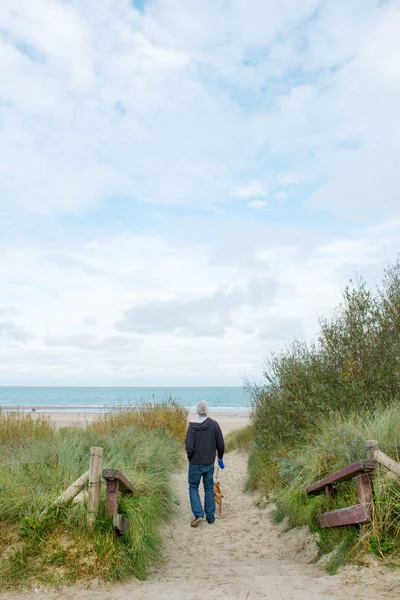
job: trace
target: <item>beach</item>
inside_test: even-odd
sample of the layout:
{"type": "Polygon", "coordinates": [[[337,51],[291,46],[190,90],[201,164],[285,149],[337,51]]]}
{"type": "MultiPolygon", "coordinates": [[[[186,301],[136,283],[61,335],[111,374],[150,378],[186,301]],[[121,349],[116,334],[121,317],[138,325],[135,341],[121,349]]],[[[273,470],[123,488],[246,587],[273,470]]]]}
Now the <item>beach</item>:
{"type": "MultiPolygon", "coordinates": [[[[83,427],[90,423],[102,413],[86,412],[51,412],[41,411],[39,412],[31,413],[34,417],[45,416],[58,428],[75,425],[83,427]]],[[[218,421],[225,436],[231,431],[247,425],[249,421],[249,411],[246,409],[239,410],[219,411],[210,411],[209,416],[218,421]]],[[[196,413],[189,413],[189,420],[196,417],[196,413]]]]}

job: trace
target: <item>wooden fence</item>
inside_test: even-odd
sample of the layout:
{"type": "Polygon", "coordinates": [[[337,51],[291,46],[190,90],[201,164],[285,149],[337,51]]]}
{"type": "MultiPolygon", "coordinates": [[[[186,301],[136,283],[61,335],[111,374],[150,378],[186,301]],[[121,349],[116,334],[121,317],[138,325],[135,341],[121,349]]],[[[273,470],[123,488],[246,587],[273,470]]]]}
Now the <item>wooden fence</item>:
{"type": "Polygon", "coordinates": [[[355,478],[357,479],[358,504],[337,510],[323,513],[317,516],[319,527],[324,528],[342,526],[356,524],[363,524],[371,521],[373,513],[373,473],[380,466],[384,467],[400,477],[400,464],[393,460],[379,449],[378,441],[374,440],[369,440],[366,444],[367,459],[356,462],[314,483],[306,489],[306,493],[311,494],[315,494],[324,491],[327,497],[330,499],[335,492],[337,484],[355,478]]]}
{"type": "Polygon", "coordinates": [[[115,531],[117,535],[123,535],[128,529],[130,525],[129,520],[118,513],[118,506],[119,492],[130,494],[134,494],[134,487],[130,481],[117,469],[102,469],[103,453],[103,448],[97,447],[93,447],[91,450],[89,470],[82,475],[59,496],[51,506],[46,508],[40,515],[39,520],[43,520],[51,507],[64,505],[68,505],[88,484],[87,509],[87,525],[89,529],[93,528],[99,508],[102,479],[104,479],[106,484],[106,514],[113,522],[115,531]]]}

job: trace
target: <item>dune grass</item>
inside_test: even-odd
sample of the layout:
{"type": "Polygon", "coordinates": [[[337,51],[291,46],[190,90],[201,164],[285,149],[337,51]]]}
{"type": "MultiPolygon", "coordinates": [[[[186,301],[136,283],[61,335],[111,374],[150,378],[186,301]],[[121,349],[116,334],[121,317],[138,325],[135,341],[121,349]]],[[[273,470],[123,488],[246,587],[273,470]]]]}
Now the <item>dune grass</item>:
{"type": "Polygon", "coordinates": [[[170,435],[183,443],[186,435],[188,411],[183,405],[171,398],[167,398],[164,402],[157,403],[149,402],[142,403],[138,406],[130,406],[119,408],[117,410],[108,412],[98,416],[91,424],[88,429],[93,432],[100,434],[117,429],[128,428],[135,426],[143,430],[148,431],[154,430],[160,428],[170,435]]]}
{"type": "Polygon", "coordinates": [[[254,441],[254,434],[251,425],[248,425],[241,428],[232,431],[227,434],[225,438],[225,444],[226,452],[230,452],[235,450],[245,452],[249,452],[254,441]]]}
{"type": "Polygon", "coordinates": [[[162,422],[159,408],[155,408],[157,419],[152,416],[152,407],[148,405],[139,422],[126,424],[125,413],[113,414],[110,420],[102,419],[100,428],[67,427],[55,432],[48,421],[21,414],[0,413],[0,576],[0,586],[13,587],[34,582],[61,585],[81,579],[99,578],[108,582],[132,576],[144,579],[150,566],[160,558],[159,525],[169,517],[174,501],[169,474],[179,466],[182,456],[180,431],[186,424],[186,411],[179,405],[169,406],[167,423],[162,422]],[[105,486],[102,486],[100,509],[93,531],[86,529],[86,500],[49,510],[44,521],[39,523],[38,517],[45,507],[49,507],[60,493],[88,469],[91,446],[101,446],[104,450],[103,468],[111,467],[120,469],[133,483],[136,491],[134,495],[120,496],[119,512],[130,518],[131,528],[123,538],[115,537],[112,524],[105,516],[105,486]],[[172,432],[172,419],[176,420],[175,437],[172,432]]]}

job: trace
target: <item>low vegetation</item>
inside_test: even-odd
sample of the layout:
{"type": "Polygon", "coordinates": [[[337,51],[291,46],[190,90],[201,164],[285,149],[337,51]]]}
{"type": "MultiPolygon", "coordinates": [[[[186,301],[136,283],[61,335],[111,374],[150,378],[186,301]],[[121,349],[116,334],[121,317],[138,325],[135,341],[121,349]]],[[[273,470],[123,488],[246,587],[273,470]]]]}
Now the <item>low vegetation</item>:
{"type": "MultiPolygon", "coordinates": [[[[312,345],[297,340],[285,351],[269,360],[265,371],[266,383],[262,386],[249,386],[252,397],[252,416],[248,482],[248,488],[259,490],[264,495],[274,491],[277,505],[276,520],[286,518],[291,526],[306,524],[316,530],[316,514],[327,509],[327,501],[324,495],[309,497],[303,492],[307,485],[359,459],[366,458],[365,441],[377,438],[383,451],[394,459],[400,460],[400,260],[394,266],[386,271],[382,285],[373,293],[363,280],[347,288],[341,305],[337,307],[331,320],[321,319],[319,334],[312,345]]],[[[393,479],[382,469],[375,478],[374,486],[375,502],[374,518],[367,537],[369,548],[379,556],[395,562],[400,551],[400,481],[393,479]]],[[[341,562],[356,554],[360,540],[357,528],[346,527],[321,532],[321,552],[329,552],[335,544],[340,547],[330,568],[333,572],[341,562]]],[[[338,485],[338,492],[329,505],[331,510],[358,502],[354,481],[338,485]]]]}
{"type": "Polygon", "coordinates": [[[146,405],[146,410],[137,411],[137,419],[131,419],[132,413],[114,413],[99,420],[90,428],[70,427],[55,431],[47,420],[23,414],[0,413],[0,587],[13,587],[33,581],[61,585],[83,578],[90,579],[96,577],[110,581],[132,576],[145,579],[149,566],[160,558],[159,526],[170,514],[174,499],[170,483],[170,473],[178,467],[181,456],[182,431],[186,426],[186,411],[180,404],[168,402],[163,407],[146,405]],[[104,450],[103,468],[114,467],[122,471],[135,485],[136,494],[121,497],[119,512],[130,518],[131,528],[123,538],[115,538],[112,524],[105,516],[105,490],[103,485],[99,512],[93,531],[86,529],[86,498],[69,506],[50,509],[42,522],[38,518],[43,509],[50,506],[57,496],[87,470],[91,446],[101,446],[104,450]]]}
{"type": "Polygon", "coordinates": [[[235,450],[246,452],[250,451],[254,438],[253,431],[251,425],[247,425],[247,426],[234,430],[227,434],[225,441],[226,451],[229,452],[235,450]]]}

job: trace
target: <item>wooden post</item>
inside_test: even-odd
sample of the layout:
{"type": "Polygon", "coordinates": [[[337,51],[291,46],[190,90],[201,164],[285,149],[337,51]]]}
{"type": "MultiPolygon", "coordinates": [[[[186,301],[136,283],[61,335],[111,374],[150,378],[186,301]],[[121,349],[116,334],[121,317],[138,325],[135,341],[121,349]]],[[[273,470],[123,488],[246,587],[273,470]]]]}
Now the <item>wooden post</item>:
{"type": "Polygon", "coordinates": [[[94,524],[98,510],[100,500],[101,480],[102,468],[103,448],[97,447],[93,447],[91,450],[88,493],[87,514],[87,522],[88,528],[92,528],[94,524]]]}
{"type": "Polygon", "coordinates": [[[325,494],[328,499],[330,499],[332,496],[334,492],[334,489],[333,485],[326,485],[325,488],[325,494]]]}
{"type": "MultiPolygon", "coordinates": [[[[357,478],[357,485],[358,499],[360,504],[366,507],[369,515],[369,519],[372,519],[373,503],[372,478],[370,474],[360,474],[357,478]]],[[[371,531],[367,524],[360,524],[360,533],[361,543],[365,551],[368,550],[371,532],[371,531]]],[[[368,440],[366,443],[367,456],[369,460],[375,460],[375,452],[378,448],[378,440],[368,440]]]]}
{"type": "Polygon", "coordinates": [[[118,513],[118,496],[119,492],[127,494],[133,494],[135,491],[133,484],[117,469],[110,468],[103,470],[102,476],[106,481],[106,513],[108,517],[113,519],[114,529],[118,536],[122,535],[127,532],[130,526],[130,521],[118,513]]]}
{"type": "Polygon", "coordinates": [[[118,510],[118,504],[119,484],[119,480],[115,479],[115,480],[110,479],[106,481],[106,517],[114,517],[118,510]]]}
{"type": "Polygon", "coordinates": [[[366,443],[366,447],[367,455],[368,459],[373,460],[375,451],[376,450],[378,449],[378,441],[376,440],[368,440],[366,443]]]}
{"type": "Polygon", "coordinates": [[[358,497],[359,503],[367,506],[371,510],[373,500],[371,478],[371,474],[360,474],[357,478],[357,485],[358,497]]]}

